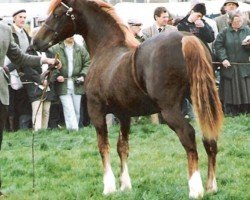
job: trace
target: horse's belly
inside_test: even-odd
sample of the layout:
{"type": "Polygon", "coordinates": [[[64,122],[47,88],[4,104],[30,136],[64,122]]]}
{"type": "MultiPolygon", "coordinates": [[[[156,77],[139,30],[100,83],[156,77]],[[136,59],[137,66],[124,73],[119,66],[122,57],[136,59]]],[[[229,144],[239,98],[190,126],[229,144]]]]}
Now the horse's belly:
{"type": "Polygon", "coordinates": [[[147,115],[159,112],[160,110],[157,106],[151,99],[146,96],[142,97],[144,98],[139,98],[135,99],[131,98],[124,98],[124,103],[120,103],[123,101],[115,102],[110,102],[110,105],[107,110],[112,113],[119,115],[121,114],[129,116],[138,116],[147,115]]]}

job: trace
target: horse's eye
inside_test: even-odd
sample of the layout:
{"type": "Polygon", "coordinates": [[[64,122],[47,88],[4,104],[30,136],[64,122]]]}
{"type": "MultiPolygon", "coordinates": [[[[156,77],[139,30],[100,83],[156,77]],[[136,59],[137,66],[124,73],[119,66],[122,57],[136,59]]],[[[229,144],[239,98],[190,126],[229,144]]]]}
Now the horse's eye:
{"type": "Polygon", "coordinates": [[[56,14],[54,14],[54,18],[58,18],[59,16],[56,14]]]}

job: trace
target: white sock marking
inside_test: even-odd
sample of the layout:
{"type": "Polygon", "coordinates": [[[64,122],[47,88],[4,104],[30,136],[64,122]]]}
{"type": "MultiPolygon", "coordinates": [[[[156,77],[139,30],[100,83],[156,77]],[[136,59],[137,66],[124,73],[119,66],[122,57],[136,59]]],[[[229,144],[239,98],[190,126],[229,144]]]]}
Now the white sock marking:
{"type": "Polygon", "coordinates": [[[116,191],[115,177],[111,168],[110,166],[109,168],[105,174],[104,175],[103,181],[104,183],[104,189],[103,194],[106,195],[107,195],[116,191]]]}
{"type": "Polygon", "coordinates": [[[189,180],[188,185],[189,183],[189,198],[195,199],[202,198],[204,193],[204,191],[201,178],[200,173],[201,172],[197,171],[196,172],[195,171],[189,180]]]}
{"type": "Polygon", "coordinates": [[[124,191],[126,189],[131,189],[132,187],[130,178],[128,170],[127,164],[125,164],[124,169],[122,173],[120,178],[121,184],[121,191],[124,191]]]}

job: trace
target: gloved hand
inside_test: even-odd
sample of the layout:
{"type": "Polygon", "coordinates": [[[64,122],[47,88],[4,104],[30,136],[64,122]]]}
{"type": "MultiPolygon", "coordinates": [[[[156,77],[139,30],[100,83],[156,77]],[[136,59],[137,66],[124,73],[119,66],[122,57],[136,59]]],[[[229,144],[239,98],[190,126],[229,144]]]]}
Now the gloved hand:
{"type": "Polygon", "coordinates": [[[227,68],[231,66],[230,62],[226,59],[222,62],[222,63],[225,68],[227,68]]]}

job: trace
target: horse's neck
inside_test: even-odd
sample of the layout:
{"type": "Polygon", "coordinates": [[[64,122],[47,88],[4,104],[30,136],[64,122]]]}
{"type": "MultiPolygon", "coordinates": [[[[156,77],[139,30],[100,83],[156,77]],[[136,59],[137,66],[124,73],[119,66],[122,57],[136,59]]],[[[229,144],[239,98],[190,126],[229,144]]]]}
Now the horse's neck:
{"type": "Polygon", "coordinates": [[[124,35],[119,25],[114,23],[114,19],[113,19],[102,11],[97,12],[91,8],[90,8],[86,6],[84,11],[78,11],[83,14],[82,15],[81,20],[78,21],[79,33],[83,36],[87,46],[89,50],[92,55],[100,50],[101,51],[105,50],[105,49],[122,43],[125,39],[124,35]],[[83,18],[83,22],[81,21],[83,18]]]}

